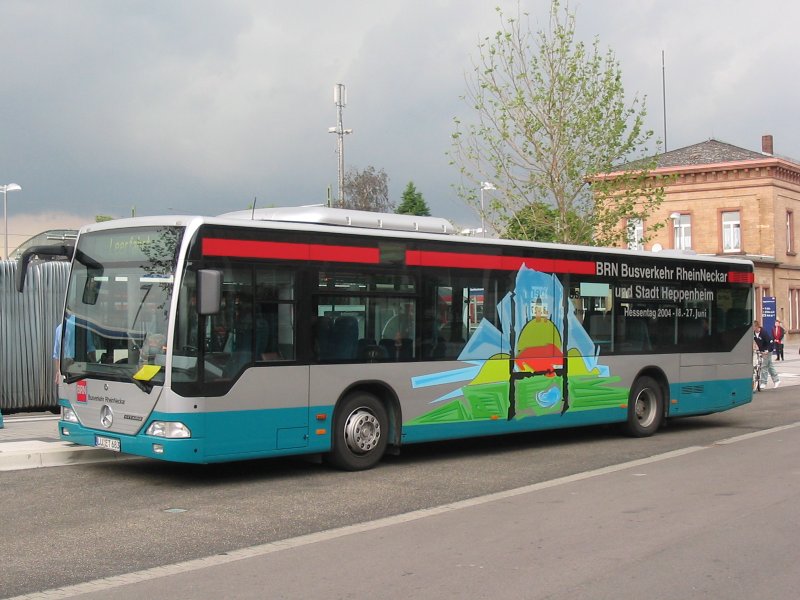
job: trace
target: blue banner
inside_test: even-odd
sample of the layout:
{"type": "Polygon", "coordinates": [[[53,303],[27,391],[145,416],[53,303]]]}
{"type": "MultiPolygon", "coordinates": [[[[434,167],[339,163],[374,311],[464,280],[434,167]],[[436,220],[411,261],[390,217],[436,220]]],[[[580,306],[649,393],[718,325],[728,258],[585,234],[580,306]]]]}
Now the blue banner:
{"type": "Polygon", "coordinates": [[[761,298],[762,306],[762,327],[767,331],[772,332],[774,327],[776,316],[776,297],[766,296],[761,298]]]}

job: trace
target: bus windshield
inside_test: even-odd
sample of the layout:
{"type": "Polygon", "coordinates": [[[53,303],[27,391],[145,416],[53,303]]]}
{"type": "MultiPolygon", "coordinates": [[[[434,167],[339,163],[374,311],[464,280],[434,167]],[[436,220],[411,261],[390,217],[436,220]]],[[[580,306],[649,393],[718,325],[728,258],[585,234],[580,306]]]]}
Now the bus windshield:
{"type": "Polygon", "coordinates": [[[67,292],[65,317],[61,326],[61,371],[68,383],[86,377],[94,377],[133,381],[140,385],[163,384],[169,309],[173,287],[176,256],[183,228],[164,226],[83,233],[78,242],[67,292]]]}

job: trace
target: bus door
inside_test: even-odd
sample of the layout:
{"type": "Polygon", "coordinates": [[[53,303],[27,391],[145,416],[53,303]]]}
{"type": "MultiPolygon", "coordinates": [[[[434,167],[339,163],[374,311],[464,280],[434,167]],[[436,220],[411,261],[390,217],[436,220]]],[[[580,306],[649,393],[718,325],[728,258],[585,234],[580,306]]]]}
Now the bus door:
{"type": "MultiPolygon", "coordinates": [[[[218,268],[223,273],[221,305],[218,313],[198,317],[196,324],[180,318],[180,314],[197,315],[191,306],[180,307],[175,346],[178,355],[183,347],[202,356],[202,368],[198,380],[199,387],[195,393],[207,397],[206,406],[211,419],[218,418],[225,424],[235,421],[236,427],[211,427],[215,432],[236,430],[237,434],[229,439],[222,434],[209,447],[219,444],[219,452],[253,452],[265,449],[301,448],[308,444],[309,366],[297,364],[296,337],[296,272],[270,265],[230,264],[220,267],[208,264],[205,268],[218,268]]],[[[177,373],[173,379],[173,387],[178,388],[177,373]]],[[[187,288],[191,287],[191,276],[187,274],[187,288]]],[[[192,297],[191,293],[185,296],[189,303],[192,297]]]]}

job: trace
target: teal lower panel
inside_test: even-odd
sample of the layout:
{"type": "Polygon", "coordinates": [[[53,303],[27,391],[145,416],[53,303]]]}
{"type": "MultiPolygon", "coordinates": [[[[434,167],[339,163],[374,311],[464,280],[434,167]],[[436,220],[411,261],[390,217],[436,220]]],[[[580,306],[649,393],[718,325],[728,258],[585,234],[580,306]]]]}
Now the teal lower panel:
{"type": "Polygon", "coordinates": [[[474,420],[451,423],[437,423],[410,425],[403,425],[403,443],[415,443],[451,439],[496,435],[542,430],[622,422],[627,419],[627,408],[612,408],[578,411],[538,416],[532,416],[509,420],[474,420]]]}
{"type": "Polygon", "coordinates": [[[191,463],[207,463],[325,452],[330,451],[332,407],[318,407],[311,410],[313,424],[309,429],[309,408],[201,413],[168,413],[154,412],[140,430],[144,432],[153,421],[179,421],[190,429],[192,437],[188,439],[167,439],[143,434],[123,435],[100,429],[91,429],[75,423],[58,421],[61,440],[87,446],[95,446],[95,436],[99,435],[120,440],[121,453],[163,460],[191,463]],[[155,453],[153,444],[162,446],[163,452],[155,453]]]}
{"type": "Polygon", "coordinates": [[[670,385],[670,396],[671,400],[668,413],[669,417],[699,415],[725,411],[752,402],[752,379],[746,379],[690,382],[670,385]]]}

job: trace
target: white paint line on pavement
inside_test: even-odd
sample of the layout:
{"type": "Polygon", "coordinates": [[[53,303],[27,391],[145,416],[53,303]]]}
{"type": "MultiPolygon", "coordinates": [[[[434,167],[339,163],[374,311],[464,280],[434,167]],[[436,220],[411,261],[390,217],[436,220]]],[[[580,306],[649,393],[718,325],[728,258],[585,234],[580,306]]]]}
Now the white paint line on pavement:
{"type": "Polygon", "coordinates": [[[717,441],[712,445],[726,445],[748,440],[774,433],[795,428],[800,426],[800,422],[796,422],[791,424],[780,426],[765,430],[753,432],[717,441]]]}

